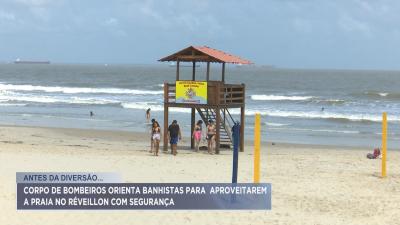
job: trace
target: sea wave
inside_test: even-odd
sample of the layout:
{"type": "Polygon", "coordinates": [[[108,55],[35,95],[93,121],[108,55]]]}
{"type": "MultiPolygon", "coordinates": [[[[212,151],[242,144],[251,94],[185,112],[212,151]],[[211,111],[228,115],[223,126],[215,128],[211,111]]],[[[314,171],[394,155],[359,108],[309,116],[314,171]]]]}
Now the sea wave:
{"type": "Polygon", "coordinates": [[[290,124],[275,123],[269,122],[265,122],[264,124],[268,126],[277,127],[289,126],[290,124]]]}
{"type": "Polygon", "coordinates": [[[26,104],[18,103],[0,103],[0,106],[7,106],[5,107],[10,106],[26,106],[26,104]]]}
{"type": "Polygon", "coordinates": [[[151,90],[130,89],[112,88],[101,88],[79,87],[72,87],[50,86],[44,86],[26,85],[4,84],[0,83],[0,90],[21,91],[33,91],[52,92],[70,94],[81,94],[79,93],[88,94],[92,93],[95,94],[120,94],[143,95],[158,95],[163,94],[163,91],[151,90]]]}
{"type": "Polygon", "coordinates": [[[365,98],[376,99],[395,100],[399,100],[400,98],[400,93],[398,92],[391,92],[373,91],[363,91],[365,92],[360,92],[352,93],[351,95],[358,98],[360,97],[365,98]]]}
{"type": "MultiPolygon", "coordinates": [[[[368,114],[356,113],[354,114],[329,112],[315,111],[294,111],[272,110],[261,110],[247,109],[245,112],[247,116],[252,116],[259,112],[262,115],[267,116],[289,118],[317,119],[321,119],[341,121],[346,122],[352,121],[363,122],[381,122],[382,118],[381,115],[373,114],[368,114]]],[[[134,103],[124,103],[120,104],[125,108],[134,109],[146,109],[150,108],[154,111],[163,111],[164,109],[161,104],[151,104],[144,102],[136,102],[134,103]]],[[[184,108],[170,108],[169,110],[174,112],[189,113],[191,112],[190,109],[184,108]]],[[[388,120],[394,122],[392,121],[400,122],[400,116],[388,115],[388,120]]],[[[230,109],[229,111],[231,115],[237,116],[241,114],[239,109],[230,109]]],[[[274,126],[286,126],[291,124],[266,123],[267,125],[274,126]]]]}
{"type": "MultiPolygon", "coordinates": [[[[162,103],[156,102],[146,102],[142,101],[134,102],[133,101],[127,102],[97,97],[99,98],[94,97],[86,98],[73,96],[69,97],[63,96],[28,95],[21,95],[20,93],[15,95],[6,94],[0,94],[0,104],[28,104],[32,103],[57,104],[57,103],[68,104],[97,105],[111,105],[128,109],[135,109],[144,110],[149,108],[153,111],[163,111],[164,109],[162,103]]],[[[355,121],[368,122],[381,122],[381,115],[377,114],[357,113],[353,114],[349,113],[344,113],[320,111],[291,111],[263,109],[258,110],[254,109],[247,109],[245,112],[247,116],[252,116],[259,112],[262,115],[268,116],[288,118],[320,119],[334,120],[341,122],[355,121]]],[[[192,111],[187,108],[182,108],[172,107],[168,110],[172,112],[189,113],[192,111]]],[[[388,115],[388,121],[400,121],[400,116],[388,115]]],[[[229,109],[230,113],[236,116],[240,114],[240,110],[236,109],[229,109]]],[[[285,126],[288,124],[273,124],[269,123],[270,126],[285,126]]]]}
{"type": "Polygon", "coordinates": [[[315,99],[317,100],[312,100],[311,102],[322,105],[342,105],[346,103],[346,100],[338,99],[315,99]]]}
{"type": "MultiPolygon", "coordinates": [[[[153,102],[131,102],[129,103],[121,103],[121,105],[123,108],[130,109],[141,109],[145,110],[149,108],[152,110],[150,111],[164,111],[164,107],[161,105],[156,104],[153,102]]],[[[173,107],[169,108],[169,111],[176,112],[189,113],[192,111],[188,108],[182,108],[173,107]]]]}
{"type": "Polygon", "coordinates": [[[35,95],[16,93],[9,91],[0,91],[0,102],[10,104],[14,104],[22,102],[27,103],[55,103],[78,104],[95,104],[99,105],[112,104],[120,104],[120,101],[101,98],[87,98],[72,96],[68,97],[62,96],[53,96],[39,95],[35,95]]]}
{"type": "Polygon", "coordinates": [[[362,94],[370,97],[386,97],[390,94],[386,92],[367,91],[362,94]]]}
{"type": "Polygon", "coordinates": [[[269,129],[276,130],[285,130],[298,131],[315,132],[333,133],[337,133],[354,134],[359,134],[360,132],[361,131],[349,130],[340,130],[322,129],[316,129],[298,128],[271,128],[269,129]]]}
{"type": "Polygon", "coordinates": [[[273,95],[251,95],[251,99],[253,100],[260,101],[301,101],[308,100],[314,98],[313,96],[291,96],[273,95]]]}
{"type": "MultiPolygon", "coordinates": [[[[317,119],[321,119],[341,121],[346,122],[352,121],[363,122],[381,122],[383,116],[375,114],[367,114],[357,113],[353,114],[347,113],[341,113],[321,111],[295,111],[273,110],[263,110],[245,109],[246,116],[252,116],[259,112],[262,115],[267,116],[289,118],[317,119]]],[[[150,108],[154,111],[163,111],[164,109],[161,104],[142,102],[137,102],[133,103],[124,103],[120,104],[125,108],[134,109],[146,109],[150,108]]],[[[174,112],[191,113],[190,109],[184,108],[174,108],[172,106],[169,110],[174,112]]],[[[400,121],[400,116],[388,115],[388,121],[400,121]]],[[[231,115],[237,116],[241,114],[239,109],[230,109],[229,111],[231,115]]],[[[274,126],[285,126],[290,124],[268,124],[274,126]]]]}
{"type": "MultiPolygon", "coordinates": [[[[87,97],[72,95],[61,95],[53,94],[16,92],[9,90],[0,90],[0,103],[5,104],[19,104],[19,105],[35,103],[50,104],[55,104],[59,103],[66,104],[106,105],[108,105],[130,109],[135,109],[144,110],[150,108],[154,111],[163,111],[164,109],[162,102],[155,100],[146,101],[141,96],[139,101],[134,101],[140,98],[123,98],[112,96],[100,96],[92,95],[87,97]]],[[[356,121],[367,122],[381,122],[381,115],[375,112],[367,113],[335,112],[327,110],[323,111],[311,111],[301,110],[295,111],[267,109],[252,109],[252,105],[249,105],[246,110],[246,115],[251,116],[258,112],[264,115],[276,117],[291,118],[318,119],[334,120],[340,122],[356,121]]],[[[189,113],[192,111],[186,108],[170,108],[171,112],[189,113]]],[[[400,115],[389,114],[388,119],[391,121],[400,121],[400,115]]],[[[240,114],[240,110],[236,109],[229,110],[231,114],[236,116],[240,114]]],[[[272,126],[282,126],[279,124],[269,124],[272,126]]],[[[4,86],[10,87],[8,84],[4,86]]]]}
{"type": "MultiPolygon", "coordinates": [[[[332,120],[355,121],[359,121],[363,122],[364,121],[379,122],[383,119],[381,115],[371,114],[352,114],[328,112],[314,111],[309,112],[301,111],[283,111],[261,110],[246,110],[246,115],[253,115],[259,112],[261,115],[277,117],[299,118],[312,119],[327,119],[332,120]]],[[[400,116],[388,115],[388,121],[400,121],[400,116]]],[[[238,114],[238,112],[231,112],[231,114],[238,114]]]]}

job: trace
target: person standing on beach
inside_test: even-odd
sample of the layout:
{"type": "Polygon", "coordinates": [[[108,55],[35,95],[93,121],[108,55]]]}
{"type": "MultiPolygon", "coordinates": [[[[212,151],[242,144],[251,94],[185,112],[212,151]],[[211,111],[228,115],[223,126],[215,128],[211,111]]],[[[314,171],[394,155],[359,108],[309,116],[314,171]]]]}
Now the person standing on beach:
{"type": "Polygon", "coordinates": [[[199,150],[199,145],[201,140],[202,134],[202,126],[203,122],[202,120],[198,120],[198,121],[194,127],[193,130],[193,134],[192,138],[194,139],[195,145],[195,149],[197,153],[199,150]]]}
{"type": "Polygon", "coordinates": [[[177,153],[177,144],[180,139],[181,141],[181,133],[180,128],[176,120],[173,120],[172,124],[168,127],[168,136],[170,141],[171,149],[171,153],[175,156],[177,153]]]}
{"type": "Polygon", "coordinates": [[[156,120],[153,124],[152,129],[152,138],[155,151],[154,155],[158,157],[159,145],[161,138],[161,131],[159,123],[156,120]]]}
{"type": "Polygon", "coordinates": [[[152,119],[151,120],[151,125],[149,130],[150,134],[150,144],[151,146],[150,153],[153,153],[154,144],[153,139],[152,131],[154,124],[156,121],[154,118],[152,119]]]}
{"type": "Polygon", "coordinates": [[[149,107],[146,111],[146,123],[149,123],[150,119],[151,114],[150,116],[151,107],[150,109],[149,107]]]}
{"type": "Polygon", "coordinates": [[[214,151],[216,129],[214,124],[212,120],[209,120],[209,122],[207,126],[207,134],[208,148],[207,147],[209,155],[214,153],[214,151]]]}

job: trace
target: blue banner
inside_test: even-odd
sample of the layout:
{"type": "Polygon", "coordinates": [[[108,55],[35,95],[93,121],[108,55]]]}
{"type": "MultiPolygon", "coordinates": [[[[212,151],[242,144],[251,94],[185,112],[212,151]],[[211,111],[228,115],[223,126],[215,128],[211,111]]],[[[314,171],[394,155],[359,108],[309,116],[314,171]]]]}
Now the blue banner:
{"type": "MultiPolygon", "coordinates": [[[[78,183],[72,182],[68,183],[62,182],[24,182],[21,178],[17,178],[17,209],[20,210],[267,210],[271,209],[271,184],[265,183],[254,184],[252,183],[239,183],[235,184],[225,183],[110,183],[93,182],[91,181],[78,183]]],[[[108,176],[111,180],[115,180],[112,176],[108,176]]],[[[69,178],[74,177],[70,174],[69,178]]]]}

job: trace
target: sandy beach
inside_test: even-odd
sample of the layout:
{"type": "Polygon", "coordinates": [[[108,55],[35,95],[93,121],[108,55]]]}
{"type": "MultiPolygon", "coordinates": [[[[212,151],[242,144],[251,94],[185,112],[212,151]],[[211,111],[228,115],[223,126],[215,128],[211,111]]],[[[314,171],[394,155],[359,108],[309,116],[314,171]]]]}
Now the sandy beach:
{"type": "MultiPolygon", "coordinates": [[[[0,131],[0,168],[1,172],[0,185],[0,224],[178,224],[400,224],[400,152],[391,150],[388,154],[388,177],[384,179],[380,178],[380,160],[368,160],[365,156],[370,149],[351,149],[339,147],[297,145],[276,143],[274,146],[267,142],[262,145],[262,182],[272,183],[272,211],[75,211],[16,211],[15,194],[15,172],[29,171],[52,172],[58,171],[73,172],[120,172],[125,182],[230,182],[232,151],[222,151],[220,155],[209,155],[202,152],[196,153],[189,150],[180,150],[177,157],[162,153],[158,158],[149,154],[148,137],[143,133],[73,129],[1,126],[0,131]]],[[[253,166],[253,148],[249,142],[239,157],[239,182],[252,182],[253,166]]],[[[182,143],[188,145],[189,139],[185,137],[182,143]]]]}
{"type": "Polygon", "coordinates": [[[351,0],[347,1],[297,1],[293,0],[239,1],[162,1],[158,0],[124,1],[2,0],[0,7],[0,225],[231,225],[400,225],[400,56],[399,39],[400,1],[351,0]],[[152,140],[160,148],[156,155],[150,150],[152,140]]]}

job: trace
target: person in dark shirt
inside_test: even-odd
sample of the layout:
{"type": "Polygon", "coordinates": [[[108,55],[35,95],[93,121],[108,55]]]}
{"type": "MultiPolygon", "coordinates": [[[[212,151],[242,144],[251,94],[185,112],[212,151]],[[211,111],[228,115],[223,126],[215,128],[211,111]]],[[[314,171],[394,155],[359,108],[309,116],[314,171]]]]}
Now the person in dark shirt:
{"type": "Polygon", "coordinates": [[[181,133],[180,128],[176,120],[173,120],[172,124],[168,127],[168,136],[170,141],[171,149],[171,153],[174,155],[178,154],[177,153],[177,144],[180,139],[181,141],[181,133]]]}

